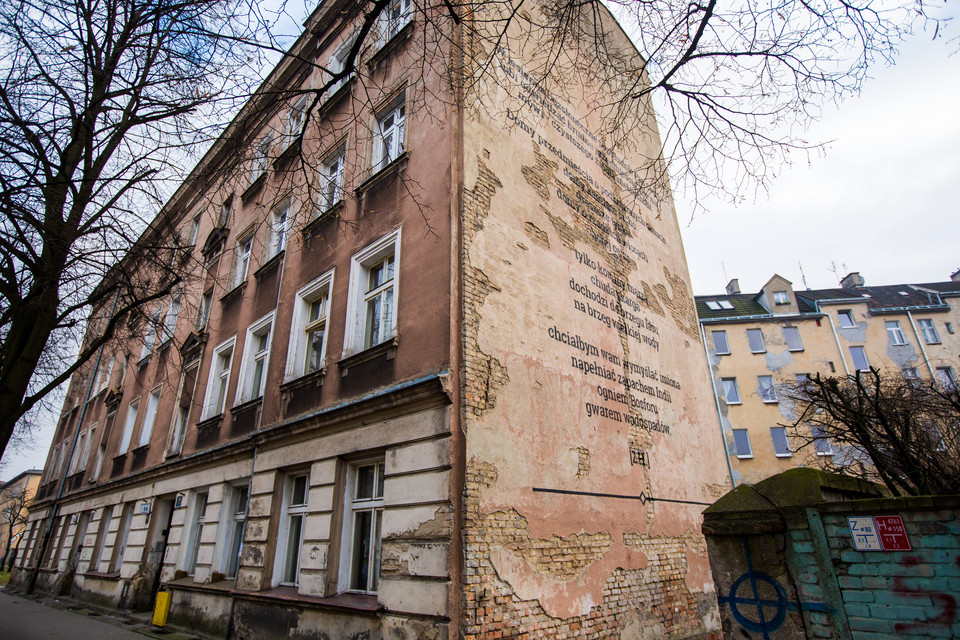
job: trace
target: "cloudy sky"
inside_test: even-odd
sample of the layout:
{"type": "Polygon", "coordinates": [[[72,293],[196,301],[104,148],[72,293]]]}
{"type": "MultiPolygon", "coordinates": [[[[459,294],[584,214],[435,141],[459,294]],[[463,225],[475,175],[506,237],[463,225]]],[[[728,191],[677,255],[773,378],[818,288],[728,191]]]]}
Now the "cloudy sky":
{"type": "MultiPolygon", "coordinates": [[[[960,52],[960,41],[936,41],[922,34],[906,43],[895,67],[875,68],[860,97],[825,110],[823,119],[808,133],[811,140],[832,140],[827,155],[784,169],[772,184],[768,195],[735,207],[719,202],[706,202],[709,211],[690,218],[693,207],[677,193],[677,207],[695,294],[722,293],[729,278],[739,278],[742,291],[756,291],[776,272],[803,289],[800,262],[810,288],[833,287],[848,271],[859,271],[869,285],[946,280],[960,265],[960,227],[956,219],[960,201],[960,52]]],[[[8,479],[26,469],[43,467],[52,435],[52,428],[37,434],[34,450],[8,453],[0,470],[0,478],[8,479]]],[[[957,26],[952,24],[949,33],[956,34],[957,26]]]]}
{"type": "MultiPolygon", "coordinates": [[[[783,169],[766,194],[736,207],[717,201],[707,203],[710,212],[690,218],[693,207],[678,194],[677,207],[695,294],[721,294],[730,278],[739,278],[742,291],[756,291],[776,272],[803,289],[800,263],[809,288],[836,287],[840,276],[859,270],[868,285],[948,280],[951,273],[960,267],[960,118],[960,52],[960,41],[932,40],[921,34],[905,44],[895,67],[875,68],[861,95],[834,108],[826,107],[823,119],[808,132],[810,140],[831,141],[827,155],[783,169]]],[[[949,33],[955,34],[957,25],[951,25],[949,33]]]]}

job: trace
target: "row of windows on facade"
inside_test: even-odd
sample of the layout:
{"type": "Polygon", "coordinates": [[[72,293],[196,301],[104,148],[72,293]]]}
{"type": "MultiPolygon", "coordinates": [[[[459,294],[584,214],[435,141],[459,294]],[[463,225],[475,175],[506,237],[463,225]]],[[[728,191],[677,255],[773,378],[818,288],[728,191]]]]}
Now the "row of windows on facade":
{"type": "MultiPolygon", "coordinates": [[[[757,394],[764,403],[774,403],[779,402],[773,376],[769,375],[758,375],[757,394]]],[[[724,399],[728,405],[742,404],[741,395],[736,377],[722,377],[721,382],[724,399]]],[[[936,367],[937,380],[945,387],[952,388],[956,385],[956,378],[952,367],[948,366],[936,367]]],[[[856,364],[862,358],[858,370],[869,370],[869,364],[866,360],[866,355],[862,347],[851,347],[851,352],[861,354],[854,358],[856,364]]],[[[796,374],[796,388],[802,389],[811,376],[807,373],[796,374]]],[[[919,379],[919,373],[916,367],[906,367],[903,371],[906,378],[919,379]]]]}
{"type": "MultiPolygon", "coordinates": [[[[205,565],[229,579],[235,579],[240,566],[248,507],[248,484],[228,485],[219,504],[209,503],[210,488],[193,490],[185,507],[187,512],[175,569],[194,576],[198,566],[205,565]],[[211,556],[201,558],[201,549],[210,538],[214,540],[211,556]]],[[[384,463],[380,460],[351,465],[347,482],[341,543],[341,573],[338,583],[341,591],[372,593],[377,591],[381,551],[381,529],[384,487],[384,463]]],[[[301,568],[301,552],[305,540],[306,522],[311,510],[309,503],[309,473],[293,473],[286,476],[282,488],[272,585],[298,585],[301,568]]],[[[117,507],[103,507],[99,527],[87,571],[115,573],[121,569],[137,503],[129,502],[117,507]],[[120,512],[112,549],[106,547],[117,508],[120,512]]],[[[78,515],[69,560],[74,568],[78,568],[93,510],[78,515]]],[[[68,536],[70,523],[74,516],[66,515],[59,519],[59,542],[49,547],[42,566],[56,568],[68,536]]],[[[44,521],[39,519],[26,535],[33,545],[44,521]]]]}
{"type": "MultiPolygon", "coordinates": [[[[781,458],[792,457],[792,453],[785,427],[770,427],[770,434],[775,456],[781,458]]],[[[739,459],[751,459],[755,457],[748,429],[733,429],[735,453],[739,459]]],[[[820,455],[833,455],[833,449],[830,441],[817,426],[811,426],[811,430],[816,453],[820,455]]]]}
{"type": "MultiPolygon", "coordinates": [[[[926,344],[937,344],[941,342],[939,335],[932,319],[918,319],[917,323],[921,334],[926,344]]],[[[798,328],[790,326],[783,326],[782,332],[789,351],[802,351],[803,347],[798,328]]],[[[899,321],[885,321],[885,326],[892,345],[904,345],[908,343],[899,321]]],[[[758,328],[747,329],[747,336],[750,349],[752,353],[765,353],[766,349],[762,330],[758,328]]],[[[712,336],[716,355],[727,355],[731,353],[727,334],[725,330],[714,330],[712,336]]],[[[851,328],[856,326],[850,311],[839,311],[838,316],[841,328],[851,328]]],[[[946,322],[945,327],[949,333],[953,333],[952,323],[946,322]]]]}
{"type": "MultiPolygon", "coordinates": [[[[395,264],[399,255],[400,229],[355,254],[351,262],[350,287],[348,292],[346,334],[344,340],[344,354],[356,353],[383,343],[395,335],[398,280],[395,264]]],[[[334,273],[333,269],[298,290],[295,296],[284,379],[288,381],[319,372],[325,364],[328,320],[334,273]]],[[[260,398],[264,392],[277,312],[273,311],[249,326],[246,331],[235,403],[241,404],[260,398]]],[[[233,336],[214,347],[200,420],[211,418],[226,410],[237,336],[233,336]]],[[[173,420],[169,451],[173,455],[181,450],[190,419],[193,402],[193,386],[187,381],[195,381],[201,360],[195,359],[184,364],[173,420]]],[[[149,391],[135,447],[147,446],[151,440],[164,385],[162,383],[149,391]]],[[[85,470],[97,431],[96,424],[80,432],[66,473],[71,475],[85,470]]],[[[131,448],[135,429],[141,413],[142,398],[138,397],[129,402],[117,455],[123,454],[131,448]]],[[[48,468],[48,477],[56,477],[62,469],[70,444],[69,439],[54,446],[48,468]]],[[[115,358],[109,355],[98,372],[95,388],[100,392],[109,384],[115,358]]],[[[93,478],[98,477],[106,454],[105,444],[100,444],[93,478]]],[[[108,414],[105,422],[112,426],[116,416],[115,411],[108,414]]],[[[169,305],[178,309],[181,294],[177,294],[169,305]]],[[[210,310],[201,304],[200,313],[204,317],[210,310]]],[[[153,349],[155,340],[144,341],[153,349]]],[[[168,332],[172,335],[176,315],[168,332]]],[[[149,354],[141,354],[141,364],[149,354]]],[[[124,358],[124,370],[129,362],[124,358]]]]}

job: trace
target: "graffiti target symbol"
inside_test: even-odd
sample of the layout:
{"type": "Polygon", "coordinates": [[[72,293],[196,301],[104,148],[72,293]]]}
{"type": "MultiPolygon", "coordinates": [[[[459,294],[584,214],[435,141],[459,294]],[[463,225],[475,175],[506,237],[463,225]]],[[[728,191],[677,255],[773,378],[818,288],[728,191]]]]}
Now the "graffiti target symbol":
{"type": "Polygon", "coordinates": [[[729,595],[725,600],[729,605],[735,620],[747,630],[763,634],[765,638],[783,624],[791,604],[783,587],[774,579],[762,572],[749,571],[737,579],[731,587],[729,595]],[[762,596],[771,593],[776,596],[770,599],[762,596]]]}

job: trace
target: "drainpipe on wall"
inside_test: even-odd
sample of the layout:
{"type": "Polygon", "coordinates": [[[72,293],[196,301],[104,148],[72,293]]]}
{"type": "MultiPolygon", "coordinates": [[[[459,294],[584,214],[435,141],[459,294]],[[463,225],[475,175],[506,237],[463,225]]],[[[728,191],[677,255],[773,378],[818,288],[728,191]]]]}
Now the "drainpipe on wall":
{"type": "Polygon", "coordinates": [[[850,372],[841,346],[839,340],[837,332],[831,316],[825,313],[826,318],[830,324],[833,335],[844,370],[845,374],[849,377],[850,372]]]}
{"type": "Polygon", "coordinates": [[[716,391],[715,385],[712,373],[712,367],[709,354],[706,343],[704,327],[701,322],[700,327],[701,338],[708,370],[708,376],[711,387],[711,393],[714,398],[716,411],[718,419],[718,425],[720,429],[721,441],[728,468],[731,485],[735,490],[736,484],[734,478],[734,472],[729,452],[727,450],[727,445],[723,430],[723,418],[719,401],[716,391]]]}
{"type": "Polygon", "coordinates": [[[906,310],[907,316],[918,342],[922,355],[932,378],[935,382],[937,380],[936,376],[928,357],[924,346],[924,342],[919,333],[911,313],[908,309],[907,312],[906,310]]]}

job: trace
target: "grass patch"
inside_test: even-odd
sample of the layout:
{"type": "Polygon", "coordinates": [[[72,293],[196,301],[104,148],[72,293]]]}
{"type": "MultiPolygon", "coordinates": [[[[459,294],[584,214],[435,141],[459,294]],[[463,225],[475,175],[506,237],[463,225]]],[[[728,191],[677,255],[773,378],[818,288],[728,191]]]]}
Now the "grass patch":
{"type": "Polygon", "coordinates": [[[10,577],[10,571],[0,571],[0,586],[6,585],[9,581],[10,577]]]}

